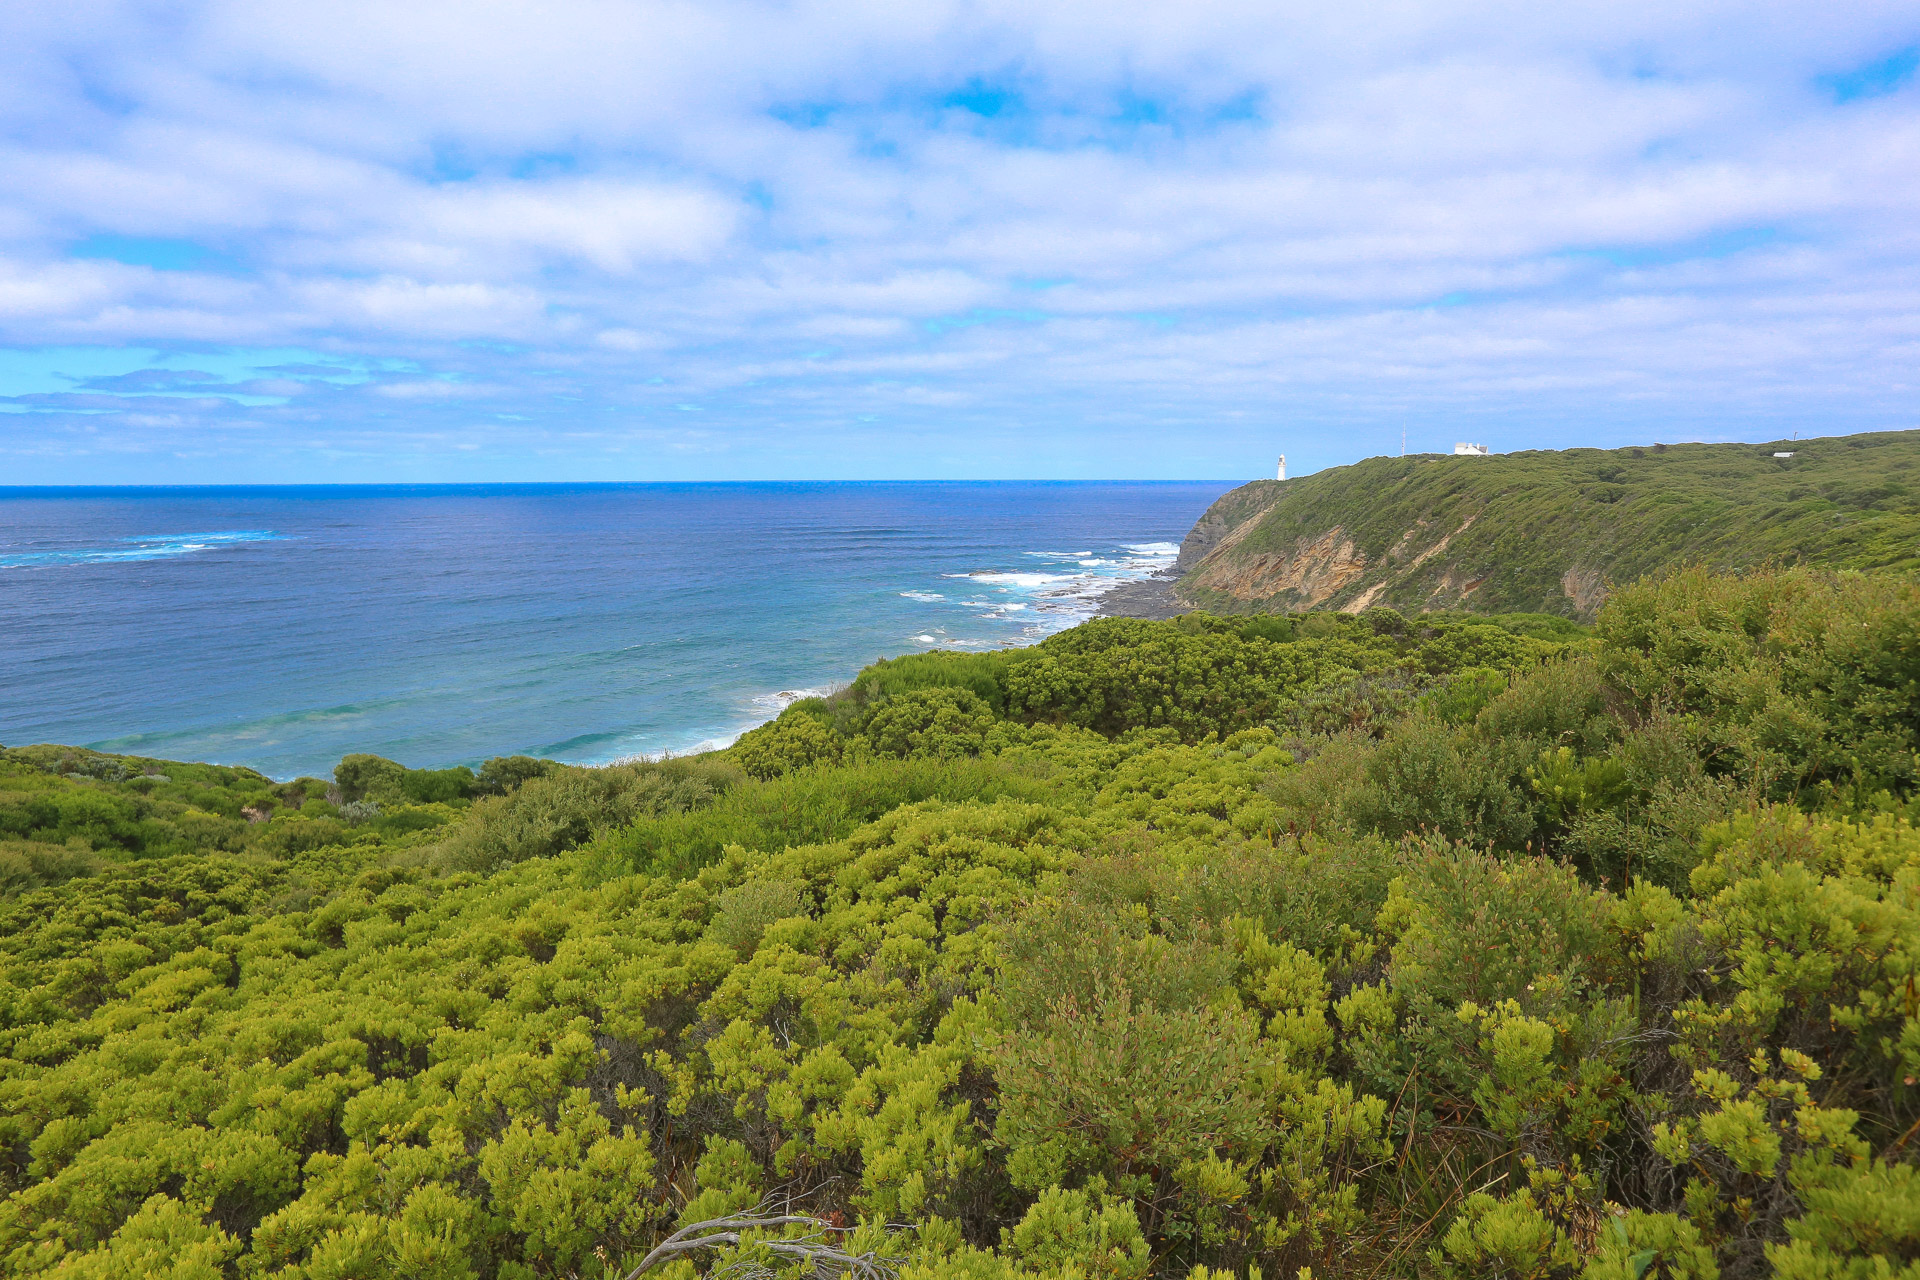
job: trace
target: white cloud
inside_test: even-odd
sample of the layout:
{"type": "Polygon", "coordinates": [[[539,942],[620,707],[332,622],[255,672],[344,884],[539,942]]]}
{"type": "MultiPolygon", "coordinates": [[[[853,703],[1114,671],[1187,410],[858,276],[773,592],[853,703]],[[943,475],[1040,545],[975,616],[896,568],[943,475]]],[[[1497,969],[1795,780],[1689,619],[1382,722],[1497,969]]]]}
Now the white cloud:
{"type": "Polygon", "coordinates": [[[0,342],[295,345],[400,361],[446,375],[325,390],[330,422],[357,421],[357,449],[376,457],[382,433],[456,432],[452,391],[402,399],[417,423],[390,421],[401,388],[483,387],[503,415],[481,452],[626,437],[580,427],[582,414],[644,415],[698,393],[709,458],[781,443],[831,457],[848,393],[893,406],[908,463],[917,432],[978,440],[985,420],[1004,422],[1010,468],[1077,434],[1151,466],[1181,434],[1205,433],[1207,467],[1274,429],[1324,433],[1330,454],[1409,414],[1550,420],[1568,440],[1642,430],[1660,414],[1732,432],[1758,412],[1857,427],[1908,423],[1920,287],[1920,88],[1838,105],[1818,81],[1920,40],[1920,11],[1884,0],[1833,9],[1810,0],[1386,6],[1065,3],[693,0],[328,4],[83,0],[54,20],[47,6],[13,6],[0,21],[0,342]],[[183,271],[71,257],[69,246],[97,237],[207,249],[183,271]],[[1161,439],[1118,426],[1161,416],[1161,439]]]}
{"type": "Polygon", "coordinates": [[[493,394],[493,389],[465,383],[437,380],[415,380],[411,381],[381,383],[372,389],[375,394],[391,399],[408,400],[430,400],[467,399],[493,394]]]}
{"type": "Polygon", "coordinates": [[[437,240],[505,253],[551,254],[575,259],[610,275],[624,275],[643,262],[706,259],[728,241],[739,218],[736,204],[704,191],[594,181],[571,181],[551,183],[493,184],[481,187],[439,187],[423,205],[422,231],[437,240]]]}

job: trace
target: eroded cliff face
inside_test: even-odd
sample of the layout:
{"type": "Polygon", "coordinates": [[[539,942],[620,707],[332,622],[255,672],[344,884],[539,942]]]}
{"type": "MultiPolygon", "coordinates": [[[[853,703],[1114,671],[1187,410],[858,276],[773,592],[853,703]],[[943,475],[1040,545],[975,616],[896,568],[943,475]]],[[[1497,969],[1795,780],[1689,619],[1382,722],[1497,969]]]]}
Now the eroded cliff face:
{"type": "Polygon", "coordinates": [[[1223,495],[1192,530],[1178,560],[1177,603],[1222,612],[1395,608],[1404,613],[1455,608],[1481,612],[1545,612],[1591,621],[1605,605],[1612,586],[1693,563],[1724,572],[1770,563],[1920,572],[1920,431],[1870,433],[1793,442],[1653,445],[1618,449],[1527,450],[1481,458],[1431,454],[1370,458],[1283,481],[1258,480],[1223,495]]]}
{"type": "Polygon", "coordinates": [[[1301,538],[1290,551],[1274,553],[1231,554],[1257,522],[1249,521],[1224,537],[1181,585],[1221,592],[1243,602],[1283,596],[1286,608],[1301,609],[1318,607],[1340,593],[1368,569],[1368,561],[1338,526],[1314,538],[1301,538]]]}
{"type": "Polygon", "coordinates": [[[1184,538],[1175,567],[1176,572],[1186,574],[1198,567],[1209,555],[1246,533],[1275,505],[1288,489],[1289,482],[1262,480],[1242,486],[1217,499],[1184,538]]]}
{"type": "MultiPolygon", "coordinates": [[[[1273,527],[1289,513],[1283,509],[1290,483],[1260,482],[1231,492],[1204,515],[1183,544],[1174,596],[1185,607],[1248,605],[1275,612],[1327,608],[1356,613],[1379,603],[1414,612],[1476,607],[1476,597],[1500,569],[1482,553],[1462,555],[1458,546],[1486,511],[1416,517],[1383,551],[1370,555],[1344,524],[1308,530],[1274,549],[1273,527]]],[[[1607,597],[1607,584],[1601,572],[1572,565],[1561,578],[1562,610],[1590,620],[1607,597]]]]}
{"type": "Polygon", "coordinates": [[[1341,526],[1300,537],[1284,552],[1249,552],[1240,547],[1260,521],[1248,520],[1219,538],[1180,583],[1190,596],[1216,591],[1237,601],[1264,602],[1289,610],[1333,607],[1355,613],[1387,599],[1425,609],[1461,607],[1491,575],[1441,560],[1455,537],[1471,526],[1478,515],[1469,517],[1456,528],[1435,538],[1429,521],[1415,522],[1385,555],[1370,559],[1341,526]]]}
{"type": "Polygon", "coordinates": [[[1576,615],[1585,618],[1595,616],[1609,595],[1609,588],[1604,576],[1598,570],[1575,567],[1571,567],[1561,577],[1561,588],[1574,604],[1576,615]]]}

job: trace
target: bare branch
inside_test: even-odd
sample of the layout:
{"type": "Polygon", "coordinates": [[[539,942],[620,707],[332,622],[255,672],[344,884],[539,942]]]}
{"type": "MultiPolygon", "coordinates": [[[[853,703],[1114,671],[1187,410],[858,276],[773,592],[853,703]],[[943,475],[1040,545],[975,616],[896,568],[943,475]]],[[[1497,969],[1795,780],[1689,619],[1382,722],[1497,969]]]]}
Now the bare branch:
{"type": "MultiPolygon", "coordinates": [[[[827,1233],[836,1229],[823,1219],[807,1215],[778,1214],[757,1211],[703,1221],[680,1228],[655,1247],[624,1280],[635,1280],[660,1263],[697,1250],[741,1245],[743,1233],[799,1225],[809,1228],[801,1235],[754,1242],[769,1253],[805,1264],[817,1280],[896,1280],[897,1259],[882,1257],[871,1251],[856,1256],[826,1241],[827,1233]]],[[[773,1269],[749,1259],[731,1265],[718,1274],[738,1280],[772,1280],[773,1269]]]]}

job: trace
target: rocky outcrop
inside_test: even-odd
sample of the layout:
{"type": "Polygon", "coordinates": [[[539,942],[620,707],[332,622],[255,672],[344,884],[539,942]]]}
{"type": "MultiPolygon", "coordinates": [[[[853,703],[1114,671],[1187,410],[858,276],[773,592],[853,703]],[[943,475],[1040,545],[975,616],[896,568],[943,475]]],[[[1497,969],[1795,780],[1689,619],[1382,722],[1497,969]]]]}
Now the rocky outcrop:
{"type": "MultiPolygon", "coordinates": [[[[1445,552],[1454,539],[1467,531],[1473,524],[1480,514],[1476,512],[1465,519],[1459,527],[1416,555],[1406,567],[1409,572],[1420,567],[1428,561],[1445,552]]],[[[1414,538],[1419,529],[1426,527],[1427,521],[1419,521],[1415,528],[1409,529],[1403,539],[1403,543],[1414,538]]]]}
{"type": "Polygon", "coordinates": [[[1464,603],[1475,591],[1484,586],[1492,575],[1488,573],[1476,573],[1450,567],[1441,576],[1429,595],[1430,607],[1441,608],[1464,603]]]}
{"type": "Polygon", "coordinates": [[[1609,558],[1592,554],[1616,512],[1609,508],[1596,517],[1602,536],[1557,513],[1543,515],[1526,486],[1504,487],[1486,459],[1464,472],[1451,459],[1378,459],[1285,482],[1256,481],[1221,496],[1189,532],[1169,580],[1140,585],[1108,611],[1160,618],[1197,607],[1219,612],[1285,612],[1322,608],[1354,613],[1385,605],[1407,613],[1450,610],[1554,612],[1590,621],[1608,596],[1609,558]]]}
{"type": "Polygon", "coordinates": [[[1193,610],[1194,604],[1177,593],[1178,580],[1223,547],[1230,547],[1255,526],[1287,490],[1286,482],[1257,481],[1229,492],[1210,506],[1185,537],[1173,567],[1146,579],[1120,585],[1101,596],[1098,616],[1167,619],[1193,610]]]}
{"type": "Polygon", "coordinates": [[[1366,572],[1369,562],[1340,527],[1334,528],[1316,537],[1302,537],[1288,552],[1230,554],[1253,526],[1251,521],[1226,538],[1183,580],[1183,586],[1220,593],[1242,600],[1283,597],[1288,608],[1313,608],[1334,597],[1366,572]]]}
{"type": "Polygon", "coordinates": [[[1172,575],[1177,579],[1109,611],[1138,616],[1165,616],[1194,607],[1236,609],[1251,605],[1263,611],[1294,611],[1325,607],[1355,614],[1379,603],[1414,609],[1474,608],[1473,598],[1494,576],[1486,567],[1454,560],[1450,555],[1484,513],[1478,509],[1417,513],[1384,550],[1368,553],[1361,538],[1343,522],[1313,528],[1287,499],[1309,481],[1261,481],[1234,490],[1217,501],[1188,534],[1172,575]],[[1277,530],[1304,523],[1308,529],[1289,538],[1277,530]]]}
{"type": "Polygon", "coordinates": [[[1610,593],[1603,574],[1599,570],[1574,567],[1568,569],[1561,577],[1561,588],[1573,604],[1576,615],[1589,618],[1595,615],[1610,593]]]}
{"type": "Polygon", "coordinates": [[[1920,570],[1920,479],[1920,430],[1782,443],[1657,445],[1648,448],[1541,450],[1469,458],[1432,454],[1372,458],[1285,481],[1257,480],[1222,495],[1194,526],[1181,548],[1174,582],[1143,587],[1133,608],[1164,614],[1195,606],[1224,614],[1389,607],[1407,614],[1457,609],[1484,613],[1537,612],[1593,621],[1613,587],[1691,563],[1726,572],[1767,563],[1920,570]]]}
{"type": "Polygon", "coordinates": [[[1258,524],[1288,490],[1290,483],[1278,481],[1257,481],[1231,491],[1213,504],[1196,523],[1184,539],[1174,569],[1175,574],[1185,574],[1197,568],[1209,555],[1235,541],[1258,524]]]}
{"type": "Polygon", "coordinates": [[[1486,581],[1486,575],[1443,562],[1451,543],[1471,528],[1480,513],[1439,526],[1453,528],[1436,539],[1434,520],[1416,519],[1383,554],[1369,556],[1342,525],[1301,535],[1281,551],[1246,546],[1280,504],[1288,486],[1268,482],[1251,493],[1237,490],[1215,505],[1189,535],[1175,572],[1183,574],[1171,597],[1186,605],[1224,599],[1289,610],[1335,607],[1344,612],[1359,612],[1389,597],[1404,597],[1406,585],[1417,578],[1431,584],[1422,591],[1426,607],[1445,608],[1458,604],[1486,581]]]}
{"type": "Polygon", "coordinates": [[[1178,572],[1184,573],[1198,566],[1231,531],[1231,525],[1211,507],[1193,527],[1183,540],[1175,566],[1178,572]]]}
{"type": "Polygon", "coordinates": [[[1155,620],[1169,619],[1190,611],[1191,607],[1175,595],[1176,570],[1170,570],[1144,579],[1124,583],[1104,593],[1100,598],[1098,616],[1135,618],[1155,620]]]}
{"type": "Polygon", "coordinates": [[[1387,587],[1388,583],[1383,580],[1367,588],[1359,595],[1340,607],[1340,612],[1355,614],[1362,612],[1373,604],[1376,599],[1387,587]]]}

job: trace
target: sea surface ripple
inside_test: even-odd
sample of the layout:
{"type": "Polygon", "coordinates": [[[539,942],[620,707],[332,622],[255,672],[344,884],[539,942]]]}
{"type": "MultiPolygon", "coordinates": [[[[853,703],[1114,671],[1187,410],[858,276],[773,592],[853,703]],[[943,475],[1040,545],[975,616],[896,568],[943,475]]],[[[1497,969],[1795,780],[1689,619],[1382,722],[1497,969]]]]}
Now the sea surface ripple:
{"type": "Polygon", "coordinates": [[[585,764],[720,745],[802,694],[834,687],[874,658],[933,648],[979,650],[1031,642],[1092,616],[1100,591],[1168,565],[1186,531],[1226,484],[938,482],[69,489],[0,489],[0,743],[60,742],[152,756],[246,764],[278,777],[326,773],[346,751],[372,751],[417,766],[440,766],[521,751],[585,764]]]}

